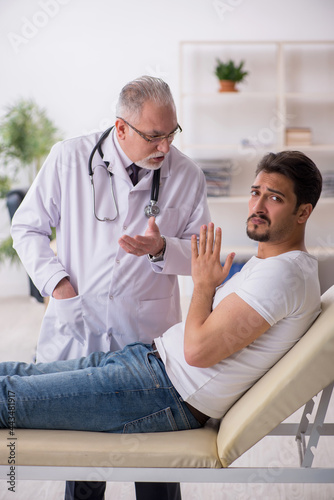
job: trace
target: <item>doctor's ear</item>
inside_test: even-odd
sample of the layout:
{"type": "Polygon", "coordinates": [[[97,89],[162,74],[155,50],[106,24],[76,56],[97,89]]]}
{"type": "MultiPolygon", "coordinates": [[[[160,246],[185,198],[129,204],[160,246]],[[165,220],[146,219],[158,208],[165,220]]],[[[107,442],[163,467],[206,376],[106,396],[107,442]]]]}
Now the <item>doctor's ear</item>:
{"type": "Polygon", "coordinates": [[[125,139],[125,135],[126,125],[124,121],[120,119],[116,119],[115,124],[115,125],[117,136],[119,140],[123,140],[125,139]]]}

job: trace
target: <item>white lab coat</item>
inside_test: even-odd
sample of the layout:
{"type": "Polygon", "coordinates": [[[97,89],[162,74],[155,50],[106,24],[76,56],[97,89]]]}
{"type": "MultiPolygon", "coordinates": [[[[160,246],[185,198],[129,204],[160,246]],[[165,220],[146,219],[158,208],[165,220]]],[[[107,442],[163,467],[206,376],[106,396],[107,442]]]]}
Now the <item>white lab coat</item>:
{"type": "MultiPolygon", "coordinates": [[[[103,145],[104,159],[110,162],[110,168],[113,173],[113,187],[119,213],[114,222],[98,222],[94,216],[91,187],[87,166],[89,156],[100,134],[95,134],[67,140],[55,145],[13,219],[12,232],[15,247],[28,273],[43,296],[51,295],[56,284],[67,275],[79,296],[70,299],[56,300],[51,297],[42,325],[38,344],[37,361],[76,358],[97,351],[114,350],[134,341],[149,342],[181,319],[180,301],[177,275],[191,274],[190,243],[191,235],[199,232],[200,225],[210,221],[206,197],[205,180],[201,169],[172,145],[161,168],[160,190],[158,204],[161,211],[155,220],[167,242],[164,262],[150,263],[147,256],[137,257],[127,253],[118,245],[118,238],[125,233],[134,236],[145,232],[148,220],[143,209],[149,203],[153,173],[149,171],[134,187],[119,156],[111,133],[103,145]],[[57,257],[49,247],[50,227],[57,227],[57,257]]],[[[116,213],[112,198],[109,177],[98,152],[93,162],[97,215],[102,218],[106,216],[112,218],[116,213]]]]}

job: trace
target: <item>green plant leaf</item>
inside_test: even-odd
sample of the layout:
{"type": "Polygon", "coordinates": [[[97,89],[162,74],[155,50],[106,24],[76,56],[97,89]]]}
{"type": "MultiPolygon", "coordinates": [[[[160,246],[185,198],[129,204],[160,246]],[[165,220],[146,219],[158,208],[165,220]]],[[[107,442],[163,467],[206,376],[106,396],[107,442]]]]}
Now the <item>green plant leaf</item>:
{"type": "Polygon", "coordinates": [[[5,261],[9,261],[12,263],[17,263],[17,265],[20,261],[20,260],[16,251],[14,250],[13,245],[13,241],[11,236],[10,235],[7,239],[3,240],[1,244],[0,245],[0,263],[4,263],[5,261]]]}
{"type": "Polygon", "coordinates": [[[215,69],[215,73],[219,80],[230,80],[236,82],[240,82],[250,73],[247,71],[243,71],[244,61],[241,61],[238,66],[231,60],[226,62],[222,62],[218,57],[216,60],[217,64],[215,69]]]}
{"type": "Polygon", "coordinates": [[[20,99],[12,105],[8,107],[6,113],[0,122],[0,156],[4,164],[7,164],[13,160],[16,168],[29,165],[34,161],[40,167],[42,159],[49,153],[50,149],[55,142],[59,140],[57,128],[47,116],[45,110],[41,108],[32,100],[20,99]]]}
{"type": "Polygon", "coordinates": [[[9,177],[7,176],[0,176],[0,198],[4,198],[10,190],[11,186],[11,181],[9,177]]]}

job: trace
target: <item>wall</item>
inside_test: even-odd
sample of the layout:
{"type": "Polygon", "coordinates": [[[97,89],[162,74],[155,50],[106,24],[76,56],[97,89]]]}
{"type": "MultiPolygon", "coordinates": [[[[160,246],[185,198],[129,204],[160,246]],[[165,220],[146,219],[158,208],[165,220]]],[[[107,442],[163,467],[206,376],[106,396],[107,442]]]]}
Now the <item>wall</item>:
{"type": "MultiPolygon", "coordinates": [[[[324,40],[333,38],[334,1],[330,0],[282,0],[278,1],[256,0],[171,0],[167,2],[159,0],[29,0],[0,0],[0,58],[2,65],[0,104],[0,114],[4,113],[4,107],[20,97],[31,97],[44,107],[63,133],[64,138],[107,127],[113,121],[115,104],[120,87],[126,82],[142,74],[149,74],[162,77],[170,84],[177,103],[179,99],[178,50],[180,40],[200,39],[207,40],[324,40]]],[[[0,295],[27,293],[28,285],[24,271],[2,266],[0,270],[0,295]]],[[[0,206],[0,239],[7,235],[10,223],[3,202],[0,206]]]]}

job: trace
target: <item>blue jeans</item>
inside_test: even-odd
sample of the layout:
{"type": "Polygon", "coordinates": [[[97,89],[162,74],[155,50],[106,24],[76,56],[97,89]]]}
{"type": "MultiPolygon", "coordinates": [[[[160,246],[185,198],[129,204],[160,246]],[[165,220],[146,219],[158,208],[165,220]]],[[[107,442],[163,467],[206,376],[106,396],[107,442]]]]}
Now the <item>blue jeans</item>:
{"type": "Polygon", "coordinates": [[[0,428],[10,427],[13,406],[15,409],[15,428],[29,428],[75,430],[124,433],[172,431],[196,428],[201,426],[188,409],[168,377],[163,363],[153,354],[151,346],[140,343],[134,343],[117,352],[98,352],[77,360],[56,361],[49,363],[29,364],[13,362],[0,363],[0,428]],[[10,406],[8,416],[8,401],[10,406]]]}

